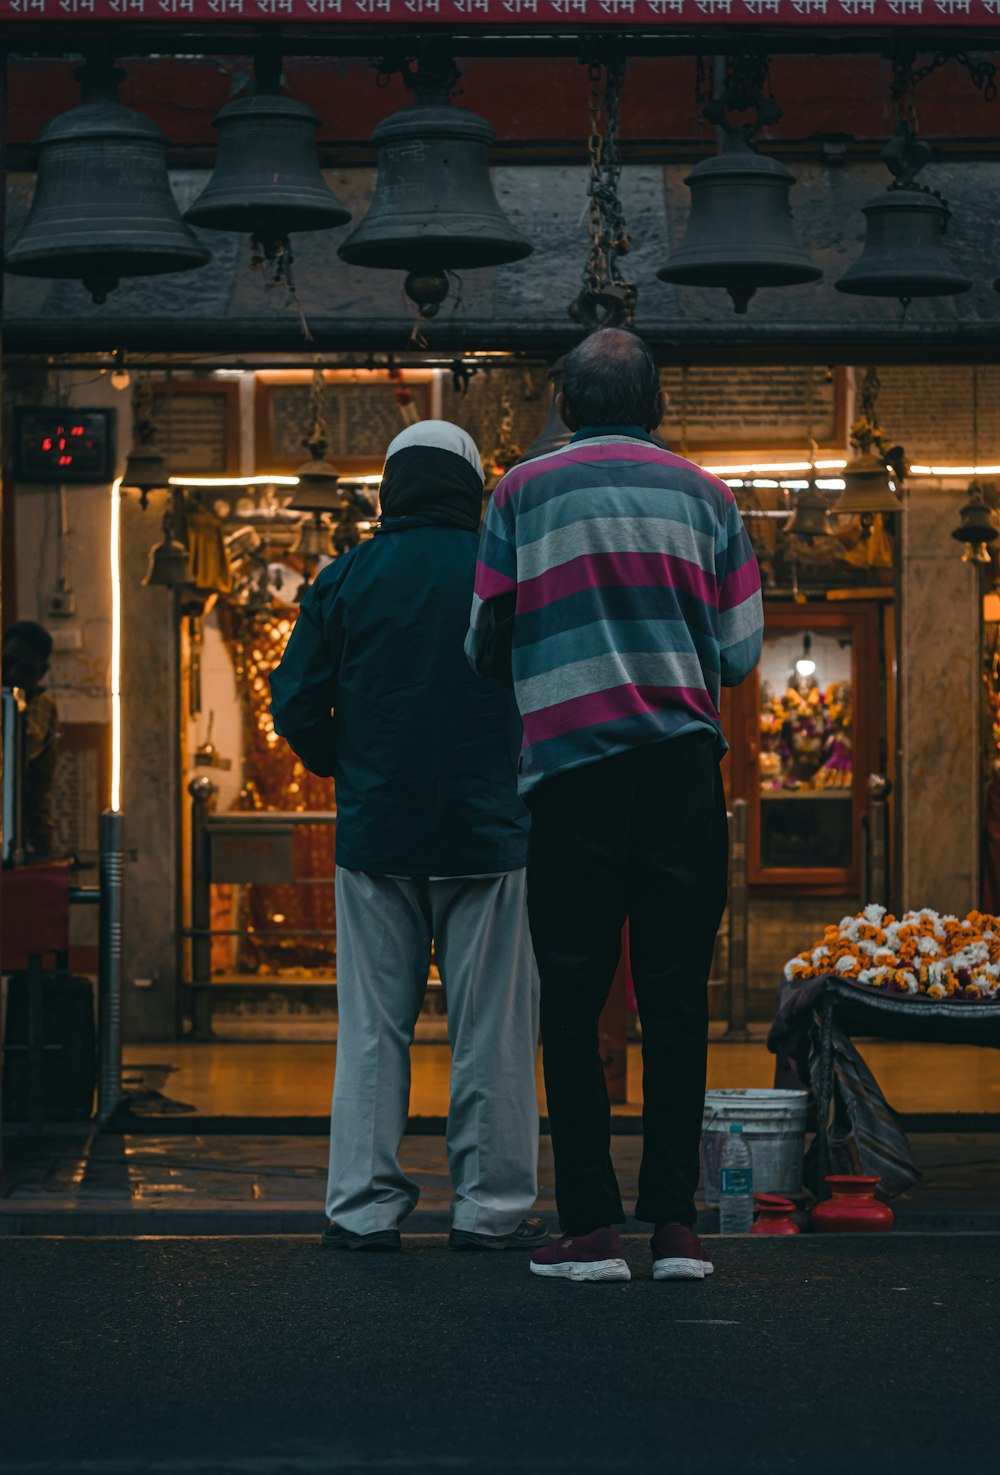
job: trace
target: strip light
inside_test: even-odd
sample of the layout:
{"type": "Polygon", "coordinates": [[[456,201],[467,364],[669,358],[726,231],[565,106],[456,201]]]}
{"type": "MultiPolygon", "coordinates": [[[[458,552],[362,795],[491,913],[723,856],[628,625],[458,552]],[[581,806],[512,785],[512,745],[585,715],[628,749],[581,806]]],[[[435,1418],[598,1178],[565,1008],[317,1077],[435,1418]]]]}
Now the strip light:
{"type": "Polygon", "coordinates": [[[719,477],[751,475],[787,472],[796,472],[809,471],[814,468],[818,470],[840,470],[847,466],[847,459],[820,459],[813,462],[807,460],[770,463],[760,463],[737,465],[715,466],[705,465],[703,469],[719,477]]]}
{"type": "Polygon", "coordinates": [[[909,474],[938,477],[964,477],[984,475],[1000,475],[1000,465],[931,466],[911,465],[909,469],[909,474]]]}
{"type": "Polygon", "coordinates": [[[244,477],[232,476],[210,477],[172,476],[168,478],[169,485],[187,488],[194,487],[220,487],[266,485],[299,486],[299,477],[294,475],[274,475],[257,475],[244,477]]]}
{"type": "Polygon", "coordinates": [[[122,756],[121,663],[122,611],[120,528],[121,514],[121,489],[123,478],[119,477],[113,482],[111,490],[110,543],[110,574],[112,603],[110,688],[112,741],[111,748],[111,782],[110,809],[115,812],[121,811],[122,756]]]}

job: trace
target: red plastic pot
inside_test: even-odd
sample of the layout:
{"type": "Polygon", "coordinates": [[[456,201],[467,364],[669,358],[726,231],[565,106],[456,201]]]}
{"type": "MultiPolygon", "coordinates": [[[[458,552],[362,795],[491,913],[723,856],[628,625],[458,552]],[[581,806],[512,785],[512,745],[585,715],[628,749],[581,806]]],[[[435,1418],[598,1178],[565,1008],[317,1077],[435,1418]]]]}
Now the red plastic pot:
{"type": "Polygon", "coordinates": [[[825,1179],[831,1190],[831,1196],[817,1204],[812,1210],[811,1221],[814,1230],[826,1233],[886,1232],[892,1228],[895,1216],[889,1205],[875,1200],[874,1191],[881,1178],[875,1176],[831,1175],[825,1179]]]}
{"type": "Polygon", "coordinates": [[[790,1200],[777,1195],[767,1194],[757,1194],[755,1200],[758,1211],[758,1216],[750,1232],[755,1235],[796,1235],[800,1233],[799,1227],[791,1216],[795,1213],[795,1204],[790,1200]]]}

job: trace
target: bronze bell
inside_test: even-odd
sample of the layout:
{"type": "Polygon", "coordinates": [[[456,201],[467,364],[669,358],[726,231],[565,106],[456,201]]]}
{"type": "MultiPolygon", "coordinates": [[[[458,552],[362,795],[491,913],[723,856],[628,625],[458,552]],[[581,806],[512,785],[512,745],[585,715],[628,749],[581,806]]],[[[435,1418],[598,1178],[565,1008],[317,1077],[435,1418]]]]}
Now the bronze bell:
{"type": "Polygon", "coordinates": [[[950,213],[944,199],[918,185],[893,185],[862,207],[866,220],[865,244],[861,255],[835,284],[837,291],[858,295],[897,298],[907,304],[912,298],[956,294],[969,290],[972,282],[958,270],[942,243],[950,213]]]}
{"type": "Polygon", "coordinates": [[[960,510],[961,525],[952,532],[952,537],[963,544],[962,561],[987,564],[991,561],[990,545],[1000,536],[984,496],[984,489],[974,481],[969,487],[970,499],[960,510]]]}
{"type": "Polygon", "coordinates": [[[816,537],[833,536],[835,531],[829,516],[829,506],[825,497],[816,487],[811,484],[797,494],[794,509],[788,522],[784,524],[783,531],[788,534],[810,540],[816,537]]]}
{"type": "Polygon", "coordinates": [[[897,494],[891,470],[883,458],[868,451],[861,454],[849,462],[844,472],[845,489],[832,510],[839,516],[869,516],[903,512],[904,505],[897,494]]]}
{"type": "Polygon", "coordinates": [[[213,122],[220,132],[215,168],[203,192],[186,211],[185,219],[193,224],[250,235],[260,242],[265,252],[292,233],[327,229],[347,223],[351,214],[328,188],[319,164],[315,136],[321,120],[309,105],[281,93],[281,54],[275,47],[263,46],[256,55],[254,93],[226,104],[213,122]]]}
{"type": "Polygon", "coordinates": [[[175,539],[169,527],[165,526],[163,539],[151,548],[148,570],[142,582],[143,586],[155,586],[169,588],[181,588],[191,582],[191,572],[188,551],[185,545],[175,539]]]}
{"type": "Polygon", "coordinates": [[[867,222],[863,253],[835,284],[837,290],[851,294],[897,298],[905,305],[914,297],[953,295],[969,290],[973,283],[958,270],[942,243],[950,216],[946,200],[915,180],[931,157],[930,145],[918,138],[913,120],[899,117],[893,136],[881,156],[893,178],[892,184],[862,207],[867,222]]]}
{"type": "Polygon", "coordinates": [[[182,221],[171,191],[166,166],[167,140],[154,121],[119,102],[116,90],[125,74],[102,55],[94,58],[74,74],[81,86],[81,103],[48,123],[39,140],[39,160],[34,198],[26,224],[5,257],[4,268],[11,273],[32,277],[80,279],[96,303],[103,303],[122,278],[182,271],[206,265],[211,254],[182,221]]]}
{"type": "Polygon", "coordinates": [[[427,318],[435,315],[448,290],[447,271],[500,265],[525,258],[533,249],[506,218],[496,198],[489,172],[488,150],[495,136],[490,124],[472,112],[451,104],[450,94],[459,73],[436,42],[423,43],[418,71],[404,75],[415,96],[413,104],[391,115],[376,127],[370,140],[378,148],[378,171],[374,195],[366,215],[337,252],[352,265],[407,271],[405,290],[427,318]]]}
{"type": "Polygon", "coordinates": [[[788,195],[795,177],[776,159],[758,154],[743,130],[725,124],[723,152],[700,162],[685,179],[691,190],[691,212],[683,241],[657,275],[662,280],[683,285],[726,288],[737,313],[745,313],[751,296],[760,288],[808,283],[820,279],[822,272],[794,239],[788,195]]]}
{"type": "Polygon", "coordinates": [[[552,388],[549,409],[546,419],[538,434],[521,456],[519,464],[562,448],[569,442],[573,433],[565,424],[556,406],[556,398],[561,389],[563,375],[562,370],[563,359],[561,358],[554,363],[549,376],[552,388]]]}

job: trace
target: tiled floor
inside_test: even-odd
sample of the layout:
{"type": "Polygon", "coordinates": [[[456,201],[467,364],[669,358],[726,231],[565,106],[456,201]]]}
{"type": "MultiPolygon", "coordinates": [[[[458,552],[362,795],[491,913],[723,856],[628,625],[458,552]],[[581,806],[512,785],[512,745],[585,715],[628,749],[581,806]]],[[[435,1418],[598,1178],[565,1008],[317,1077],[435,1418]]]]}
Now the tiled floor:
{"type": "MultiPolygon", "coordinates": [[[[335,1045],[294,1044],[198,1043],[173,1041],[158,1044],[128,1045],[125,1050],[126,1082],[148,1094],[148,1106],[154,1111],[175,1104],[211,1116],[322,1116],[328,1112],[336,1052],[335,1045]]],[[[1000,1112],[1000,1051],[970,1047],[923,1045],[881,1041],[858,1041],[858,1045],[892,1106],[902,1112],[1000,1112]]],[[[716,1044],[709,1048],[709,1087],[766,1087],[772,1085],[774,1061],[763,1043],[716,1044]]],[[[444,1115],[447,1110],[450,1053],[446,1044],[417,1044],[412,1050],[413,1074],[410,1111],[414,1115],[444,1115]]],[[[629,1102],[614,1109],[620,1114],[637,1114],[641,1109],[641,1047],[629,1047],[629,1102]]],[[[546,1110],[540,1067],[537,1073],[541,1111],[546,1110]]]]}

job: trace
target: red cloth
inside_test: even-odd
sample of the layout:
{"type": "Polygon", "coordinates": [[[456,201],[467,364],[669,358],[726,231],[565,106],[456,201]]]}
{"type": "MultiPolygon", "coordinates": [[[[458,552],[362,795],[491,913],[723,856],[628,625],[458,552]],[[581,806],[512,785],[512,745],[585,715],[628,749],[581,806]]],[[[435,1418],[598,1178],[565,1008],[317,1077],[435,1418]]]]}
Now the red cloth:
{"type": "Polygon", "coordinates": [[[0,870],[0,960],[4,972],[25,967],[28,955],[67,951],[69,947],[69,892],[71,884],[70,862],[20,867],[0,870]]]}

